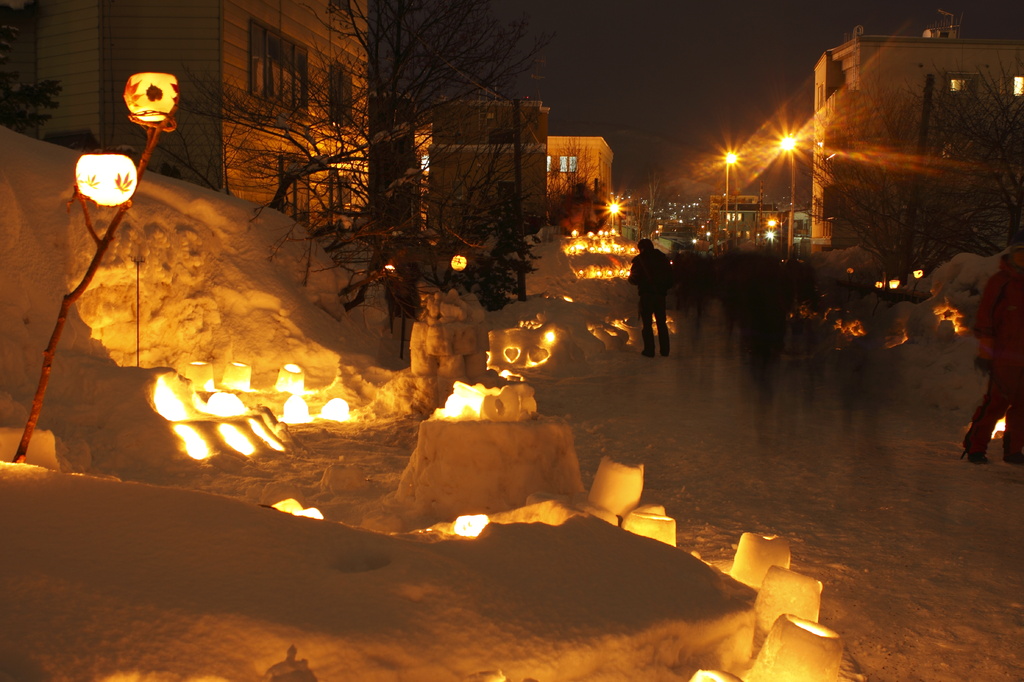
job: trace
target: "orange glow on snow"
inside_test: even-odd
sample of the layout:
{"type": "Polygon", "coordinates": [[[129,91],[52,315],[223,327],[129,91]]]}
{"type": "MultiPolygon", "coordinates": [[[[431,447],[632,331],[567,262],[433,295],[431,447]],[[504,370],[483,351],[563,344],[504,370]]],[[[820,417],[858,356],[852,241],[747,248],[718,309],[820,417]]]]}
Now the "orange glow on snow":
{"type": "Polygon", "coordinates": [[[168,421],[179,421],[188,418],[188,411],[185,405],[177,396],[173,390],[167,385],[164,374],[157,378],[154,390],[153,398],[156,411],[168,421]]]}

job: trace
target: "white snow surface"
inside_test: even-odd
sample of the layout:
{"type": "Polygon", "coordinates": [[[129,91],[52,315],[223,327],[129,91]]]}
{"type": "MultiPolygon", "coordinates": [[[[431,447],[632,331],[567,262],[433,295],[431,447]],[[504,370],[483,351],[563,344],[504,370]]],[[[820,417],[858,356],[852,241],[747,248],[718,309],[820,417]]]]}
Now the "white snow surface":
{"type": "MultiPolygon", "coordinates": [[[[382,306],[375,301],[347,315],[336,302],[340,274],[304,242],[286,240],[290,221],[274,212],[149,173],[96,280],[73,311],[58,350],[39,428],[54,438],[49,467],[0,463],[0,563],[7,579],[0,600],[0,680],[176,681],[181,680],[467,680],[561,681],[688,680],[697,668],[724,667],[741,676],[750,671],[754,592],[726,575],[742,532],[780,535],[792,545],[792,570],[823,582],[820,622],[840,634],[845,646],[841,680],[1024,680],[1024,494],[1024,470],[1001,462],[995,439],[987,467],[959,461],[961,439],[985,384],[972,367],[975,341],[938,323],[948,303],[970,324],[981,288],[998,261],[963,253],[916,284],[928,300],[894,304],[834,286],[837,279],[873,279],[863,253],[854,249],[814,257],[829,313],[813,344],[790,343],[768,386],[755,384],[715,305],[698,326],[691,312],[672,310],[673,353],[648,360],[638,353],[635,290],[623,281],[576,280],[557,240],[538,245],[538,271],[528,276],[529,299],[489,315],[493,343],[520,325],[560,335],[549,362],[519,371],[534,390],[539,416],[569,426],[585,489],[603,458],[644,468],[643,504],[661,505],[676,521],[678,549],[622,530],[585,510],[581,496],[537,495],[527,506],[502,513],[475,540],[448,535],[451,518],[433,518],[396,495],[426,415],[410,409],[410,379],[382,306]],[[311,412],[335,396],[351,403],[352,421],[278,425],[288,451],[191,459],[150,401],[154,379],[196,361],[252,364],[254,390],[239,397],[279,415],[283,398],[272,390],[278,368],[291,361],[305,368],[311,412]],[[288,497],[321,511],[325,520],[296,517],[265,507],[288,497]],[[136,368],[136,275],[141,305],[139,360],[136,368]],[[863,325],[865,336],[842,335],[839,321],[863,325]]],[[[77,205],[68,210],[75,154],[0,128],[0,454],[9,462],[25,420],[61,297],[77,283],[94,249],[77,205]]],[[[487,473],[452,471],[461,486],[487,473]]],[[[91,211],[100,230],[113,210],[91,211]]]]}

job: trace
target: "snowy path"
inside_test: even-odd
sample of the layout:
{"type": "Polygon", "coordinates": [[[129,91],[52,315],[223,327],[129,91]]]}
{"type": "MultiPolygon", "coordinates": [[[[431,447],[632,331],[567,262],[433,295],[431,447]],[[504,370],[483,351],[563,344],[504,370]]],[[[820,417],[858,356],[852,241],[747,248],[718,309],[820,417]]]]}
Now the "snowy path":
{"type": "MultiPolygon", "coordinates": [[[[824,362],[785,357],[771,397],[757,391],[736,349],[726,342],[722,322],[713,314],[697,336],[681,314],[672,357],[647,359],[635,352],[603,354],[591,361],[592,375],[562,380],[532,379],[543,414],[564,416],[573,426],[586,485],[602,456],[646,464],[645,501],[664,504],[678,522],[680,547],[697,551],[708,562],[727,568],[742,531],[774,533],[791,539],[794,570],[819,578],[825,584],[821,620],[843,635],[850,655],[873,681],[947,680],[969,673],[974,679],[1024,680],[1024,542],[1024,470],[999,462],[999,442],[990,447],[993,464],[979,467],[958,460],[962,426],[903,391],[897,367],[866,366],[854,371],[844,354],[824,362]]],[[[951,415],[966,422],[970,415],[951,415]]]]}

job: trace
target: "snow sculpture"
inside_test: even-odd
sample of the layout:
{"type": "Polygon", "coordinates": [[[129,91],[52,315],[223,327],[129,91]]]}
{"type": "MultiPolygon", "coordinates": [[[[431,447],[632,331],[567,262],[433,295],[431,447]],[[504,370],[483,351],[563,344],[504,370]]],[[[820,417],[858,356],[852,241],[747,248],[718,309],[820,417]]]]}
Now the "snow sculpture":
{"type": "Polygon", "coordinates": [[[639,504],[643,487],[643,465],[633,466],[617,463],[604,456],[601,461],[594,478],[588,498],[590,503],[614,513],[616,516],[623,517],[639,504]]]}
{"type": "MultiPolygon", "coordinates": [[[[56,451],[56,437],[52,431],[40,429],[35,429],[27,450],[25,463],[50,469],[56,471],[61,470],[56,451]]],[[[4,462],[10,462],[14,457],[23,434],[23,429],[19,428],[0,427],[0,456],[4,462]]]]}
{"type": "Polygon", "coordinates": [[[788,614],[778,617],[758,654],[746,682],[837,682],[839,675],[843,650],[843,644],[839,634],[826,627],[788,614]]]}
{"type": "Polygon", "coordinates": [[[395,497],[418,514],[438,519],[452,519],[461,515],[489,514],[521,507],[533,493],[546,492],[567,495],[583,491],[579,467],[571,427],[560,419],[542,418],[511,422],[476,420],[455,420],[431,418],[420,423],[416,447],[403,474],[395,497]]]}
{"type": "Polygon", "coordinates": [[[498,388],[488,388],[481,384],[470,386],[460,381],[456,381],[453,386],[453,390],[442,409],[435,411],[435,417],[453,419],[483,419],[491,421],[518,421],[531,418],[535,415],[537,407],[533,388],[523,383],[513,384],[498,388]]]}
{"type": "Polygon", "coordinates": [[[461,296],[453,289],[444,294],[438,292],[424,297],[422,317],[413,324],[409,346],[410,372],[417,380],[418,389],[430,396],[431,408],[439,407],[443,399],[450,395],[455,381],[476,382],[487,376],[488,331],[485,324],[485,311],[473,295],[461,296]]]}
{"type": "Polygon", "coordinates": [[[621,526],[624,530],[646,537],[660,541],[675,547],[676,543],[676,520],[666,515],[640,511],[636,509],[627,513],[623,519],[621,526]]]}
{"type": "Polygon", "coordinates": [[[755,589],[759,589],[770,566],[776,565],[789,568],[791,559],[789,543],[786,539],[775,536],[765,536],[752,533],[742,533],[730,573],[731,577],[755,589]]]}
{"type": "Polygon", "coordinates": [[[761,585],[755,604],[755,611],[758,631],[763,634],[768,632],[780,615],[790,614],[808,621],[817,622],[819,616],[822,582],[779,566],[770,566],[761,585]]]}

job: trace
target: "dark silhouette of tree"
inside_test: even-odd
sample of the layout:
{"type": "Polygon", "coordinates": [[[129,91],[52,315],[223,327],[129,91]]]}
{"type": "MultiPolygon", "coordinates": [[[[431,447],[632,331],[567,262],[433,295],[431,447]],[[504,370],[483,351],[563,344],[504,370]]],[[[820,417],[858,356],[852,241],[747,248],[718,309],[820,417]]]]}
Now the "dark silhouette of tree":
{"type": "Polygon", "coordinates": [[[9,61],[12,44],[17,38],[19,30],[12,26],[0,25],[0,124],[18,132],[22,132],[41,125],[51,118],[50,114],[40,113],[40,109],[53,109],[59,105],[54,99],[61,91],[60,82],[53,80],[43,80],[33,84],[20,82],[18,72],[2,70],[9,61]]]}

